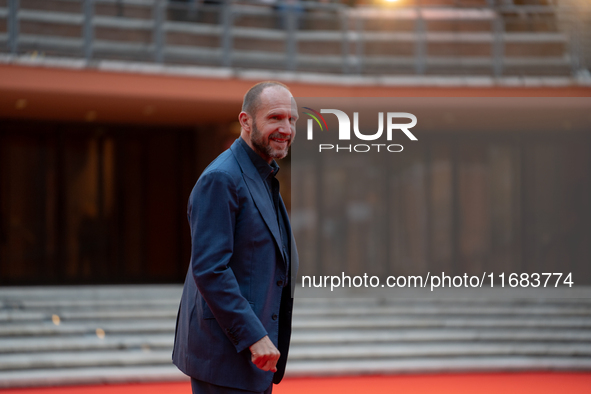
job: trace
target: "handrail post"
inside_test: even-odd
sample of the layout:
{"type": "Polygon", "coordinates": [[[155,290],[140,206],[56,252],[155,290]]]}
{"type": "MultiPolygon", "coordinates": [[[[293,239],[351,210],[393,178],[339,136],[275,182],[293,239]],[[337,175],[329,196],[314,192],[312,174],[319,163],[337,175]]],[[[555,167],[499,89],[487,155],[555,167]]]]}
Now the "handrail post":
{"type": "Polygon", "coordinates": [[[283,2],[284,7],[282,11],[284,14],[284,19],[286,22],[286,70],[292,71],[296,69],[296,53],[297,49],[296,38],[296,33],[297,29],[296,22],[296,14],[298,11],[295,4],[283,2]]]}
{"type": "Polygon", "coordinates": [[[357,40],[356,53],[358,62],[357,67],[357,72],[360,76],[362,74],[364,69],[365,57],[364,26],[364,20],[361,16],[357,16],[356,23],[357,40]]]}
{"type": "Polygon", "coordinates": [[[93,53],[94,29],[93,25],[94,9],[94,0],[84,0],[83,6],[84,16],[83,34],[84,56],[87,62],[88,62],[92,59],[93,53]]]}
{"type": "Polygon", "coordinates": [[[9,0],[8,7],[8,48],[11,54],[16,55],[18,51],[18,47],[19,25],[18,18],[19,4],[20,0],[9,0]]]}
{"type": "Polygon", "coordinates": [[[224,0],[221,6],[222,18],[222,60],[221,62],[223,67],[230,67],[232,62],[232,33],[231,31],[233,22],[232,19],[232,0],[224,0]]]}
{"type": "Polygon", "coordinates": [[[164,41],[164,31],[163,31],[165,0],[155,0],[153,7],[153,49],[154,61],[157,63],[163,63],[164,57],[163,53],[164,41]]]}
{"type": "Polygon", "coordinates": [[[349,65],[350,61],[350,53],[349,32],[350,28],[349,23],[349,16],[347,11],[340,9],[342,10],[336,11],[340,13],[342,41],[341,45],[342,53],[342,74],[350,74],[350,69],[349,65]]]}
{"type": "Polygon", "coordinates": [[[568,14],[569,20],[569,44],[570,54],[571,74],[575,76],[583,69],[582,64],[582,49],[583,47],[581,42],[582,38],[582,31],[580,17],[577,17],[576,12],[576,8],[569,4],[568,6],[570,11],[568,14]]]}
{"type": "Polygon", "coordinates": [[[495,77],[499,77],[502,75],[504,66],[504,52],[505,47],[504,42],[504,21],[502,16],[499,11],[493,20],[493,30],[492,53],[493,60],[492,65],[492,72],[495,77]]]}
{"type": "Polygon", "coordinates": [[[422,15],[421,9],[417,4],[416,10],[417,16],[415,24],[415,70],[416,74],[424,74],[426,67],[426,58],[427,48],[426,39],[427,41],[426,32],[426,24],[424,19],[422,15]]]}

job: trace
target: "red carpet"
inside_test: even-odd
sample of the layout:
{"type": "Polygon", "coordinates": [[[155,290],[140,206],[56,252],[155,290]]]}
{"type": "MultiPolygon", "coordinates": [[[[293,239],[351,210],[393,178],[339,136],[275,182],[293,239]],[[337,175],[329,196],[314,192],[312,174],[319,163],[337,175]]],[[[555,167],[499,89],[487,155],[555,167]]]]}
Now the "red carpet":
{"type": "MultiPolygon", "coordinates": [[[[349,377],[313,378],[298,378],[286,379],[279,385],[274,387],[273,394],[363,394],[367,393],[376,394],[394,393],[415,394],[435,393],[440,394],[502,394],[521,394],[525,393],[548,394],[552,393],[571,394],[591,394],[591,372],[579,373],[560,373],[543,372],[539,373],[506,373],[411,375],[349,377]]],[[[129,384],[113,385],[57,387],[45,388],[26,388],[2,390],[2,394],[153,394],[190,394],[190,383],[176,383],[129,384]]]]}

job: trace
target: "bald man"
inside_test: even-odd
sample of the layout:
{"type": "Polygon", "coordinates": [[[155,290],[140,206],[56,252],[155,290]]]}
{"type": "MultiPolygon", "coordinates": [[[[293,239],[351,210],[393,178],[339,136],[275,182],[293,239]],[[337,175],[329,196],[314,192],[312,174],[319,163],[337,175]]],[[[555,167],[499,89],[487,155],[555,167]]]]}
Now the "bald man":
{"type": "Polygon", "coordinates": [[[284,374],[290,340],[293,300],[293,290],[298,264],[297,254],[286,209],[279,191],[279,181],[275,178],[280,166],[274,161],[285,157],[295,136],[295,125],[298,115],[291,93],[285,85],[270,81],[257,84],[246,93],[240,114],[241,134],[231,147],[215,159],[200,176],[189,198],[188,211],[192,242],[191,262],[186,278],[177,320],[173,359],[174,364],[191,378],[193,394],[212,393],[271,393],[273,384],[279,383],[284,374]]]}

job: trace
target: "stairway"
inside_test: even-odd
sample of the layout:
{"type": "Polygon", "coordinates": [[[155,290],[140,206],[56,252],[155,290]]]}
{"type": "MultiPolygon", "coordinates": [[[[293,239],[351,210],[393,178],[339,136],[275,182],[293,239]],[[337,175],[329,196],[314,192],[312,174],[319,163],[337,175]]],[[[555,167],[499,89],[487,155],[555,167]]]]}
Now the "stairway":
{"type": "MultiPolygon", "coordinates": [[[[578,298],[545,298],[529,299],[503,296],[469,297],[465,296],[382,299],[378,297],[354,298],[298,298],[294,315],[294,327],[287,376],[378,373],[525,370],[591,370],[591,289],[583,289],[578,298]]],[[[182,288],[177,285],[149,285],[141,286],[17,287],[0,289],[0,387],[181,380],[187,378],[171,364],[175,319],[182,288]]]]}

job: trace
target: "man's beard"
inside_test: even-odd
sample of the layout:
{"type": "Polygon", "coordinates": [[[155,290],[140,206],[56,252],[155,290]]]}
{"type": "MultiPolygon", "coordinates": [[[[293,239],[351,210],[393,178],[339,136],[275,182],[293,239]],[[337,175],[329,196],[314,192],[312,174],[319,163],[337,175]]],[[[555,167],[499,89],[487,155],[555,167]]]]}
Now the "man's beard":
{"type": "Polygon", "coordinates": [[[256,119],[253,118],[253,129],[251,135],[251,142],[256,151],[263,154],[268,157],[275,159],[283,159],[288,153],[289,148],[291,144],[291,136],[284,150],[271,148],[270,141],[271,138],[287,138],[281,134],[277,132],[270,135],[265,144],[262,134],[256,126],[256,119]]]}

